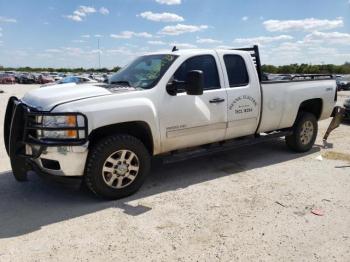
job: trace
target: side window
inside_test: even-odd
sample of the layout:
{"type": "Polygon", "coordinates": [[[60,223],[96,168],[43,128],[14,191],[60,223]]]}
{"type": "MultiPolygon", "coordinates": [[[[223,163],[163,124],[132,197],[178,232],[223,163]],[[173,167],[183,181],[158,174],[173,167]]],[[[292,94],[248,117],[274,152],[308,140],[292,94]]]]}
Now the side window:
{"type": "Polygon", "coordinates": [[[187,73],[193,70],[199,70],[203,71],[204,79],[205,90],[216,89],[221,89],[220,84],[218,72],[216,62],[213,56],[209,55],[203,55],[199,56],[193,57],[185,61],[177,70],[174,75],[174,79],[180,81],[185,81],[186,79],[187,73]]]}
{"type": "Polygon", "coordinates": [[[249,78],[245,62],[243,58],[241,56],[237,55],[224,55],[224,60],[227,72],[230,87],[244,86],[248,84],[249,82],[249,78]]]}

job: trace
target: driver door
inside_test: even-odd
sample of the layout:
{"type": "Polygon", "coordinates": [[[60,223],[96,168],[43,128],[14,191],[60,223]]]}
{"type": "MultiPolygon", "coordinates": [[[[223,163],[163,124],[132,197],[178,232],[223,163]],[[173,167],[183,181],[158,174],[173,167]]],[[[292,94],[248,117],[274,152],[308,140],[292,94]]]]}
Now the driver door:
{"type": "Polygon", "coordinates": [[[175,73],[172,78],[179,81],[185,81],[188,72],[195,70],[199,70],[203,71],[204,79],[204,90],[202,95],[195,96],[186,94],[185,90],[178,90],[177,96],[171,96],[166,91],[162,104],[162,110],[159,112],[160,116],[160,123],[162,147],[162,152],[166,152],[178,149],[191,147],[223,140],[225,136],[227,120],[227,96],[222,79],[221,70],[218,70],[219,63],[216,53],[191,57],[182,63],[175,73]]]}

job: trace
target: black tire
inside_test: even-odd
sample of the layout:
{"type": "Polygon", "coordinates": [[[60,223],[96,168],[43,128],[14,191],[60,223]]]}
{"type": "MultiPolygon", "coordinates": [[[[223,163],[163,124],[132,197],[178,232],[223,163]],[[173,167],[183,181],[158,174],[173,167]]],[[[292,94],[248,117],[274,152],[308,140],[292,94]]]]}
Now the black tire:
{"type": "Polygon", "coordinates": [[[293,127],[293,134],[285,137],[287,146],[292,150],[299,153],[309,151],[313,146],[315,142],[317,136],[318,130],[318,124],[315,115],[307,112],[301,112],[298,116],[295,123],[293,127]],[[304,132],[309,133],[309,135],[305,137],[304,132]],[[306,127],[303,125],[307,125],[306,127]]]}
{"type": "MultiPolygon", "coordinates": [[[[119,199],[130,195],[136,192],[143,184],[150,170],[151,160],[150,154],[142,142],[133,136],[120,134],[122,135],[115,135],[104,138],[95,144],[90,150],[87,160],[85,170],[85,183],[90,190],[98,196],[108,199],[119,199]],[[123,175],[116,173],[104,172],[102,171],[109,158],[114,155],[123,150],[134,153],[136,156],[138,171],[133,181],[130,182],[127,174],[123,175]],[[114,184],[108,185],[106,181],[106,175],[111,177],[109,181],[112,181],[112,176],[118,176],[123,176],[122,180],[129,183],[125,183],[125,187],[121,188],[113,188],[114,184]]],[[[113,164],[111,168],[116,172],[117,168],[113,164]]],[[[119,178],[115,178],[118,183],[119,178]]],[[[115,161],[119,162],[117,158],[115,161]]]]}
{"type": "Polygon", "coordinates": [[[12,157],[11,160],[11,165],[13,174],[15,178],[18,182],[24,182],[28,180],[27,177],[27,170],[28,170],[26,161],[22,158],[18,157],[12,157]]]}

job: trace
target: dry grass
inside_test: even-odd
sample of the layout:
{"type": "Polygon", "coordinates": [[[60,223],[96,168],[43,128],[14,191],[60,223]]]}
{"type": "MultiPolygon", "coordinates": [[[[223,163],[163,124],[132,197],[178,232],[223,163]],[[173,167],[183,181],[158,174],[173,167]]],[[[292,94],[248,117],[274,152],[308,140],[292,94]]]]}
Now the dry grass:
{"type": "Polygon", "coordinates": [[[332,160],[336,160],[347,161],[350,163],[350,154],[338,152],[332,151],[328,151],[321,155],[324,157],[324,158],[332,160]]]}

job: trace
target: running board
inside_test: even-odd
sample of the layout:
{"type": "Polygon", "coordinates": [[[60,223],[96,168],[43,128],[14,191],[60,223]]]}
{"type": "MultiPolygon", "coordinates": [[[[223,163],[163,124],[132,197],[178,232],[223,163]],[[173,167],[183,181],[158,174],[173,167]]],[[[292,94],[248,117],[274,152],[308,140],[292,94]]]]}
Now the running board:
{"type": "Polygon", "coordinates": [[[181,151],[175,151],[167,155],[160,156],[165,164],[173,163],[207,155],[214,154],[227,151],[245,146],[252,145],[268,141],[285,136],[291,135],[293,133],[291,129],[286,131],[281,131],[275,132],[268,134],[259,134],[256,136],[252,136],[241,138],[229,140],[218,143],[210,144],[195,148],[191,150],[181,151]]]}

